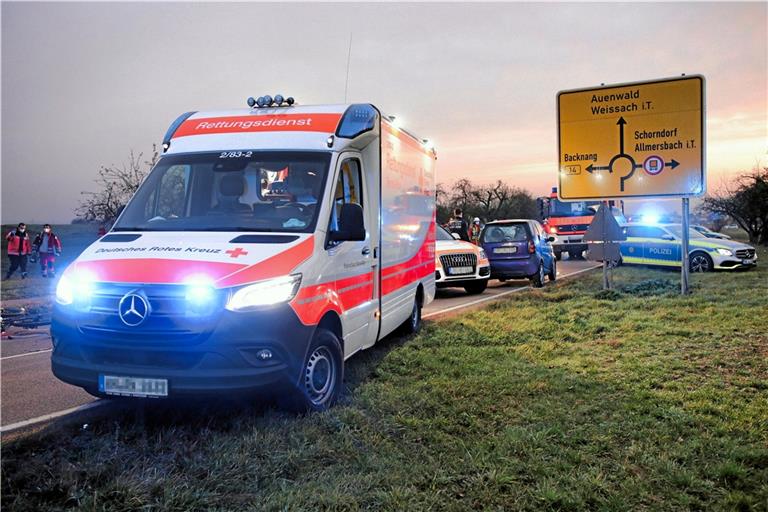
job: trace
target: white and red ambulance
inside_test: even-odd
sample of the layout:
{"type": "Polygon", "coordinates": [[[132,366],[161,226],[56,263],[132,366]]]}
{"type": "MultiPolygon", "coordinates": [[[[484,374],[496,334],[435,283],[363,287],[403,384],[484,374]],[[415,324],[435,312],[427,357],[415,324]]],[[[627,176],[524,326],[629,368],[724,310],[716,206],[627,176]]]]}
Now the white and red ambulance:
{"type": "Polygon", "coordinates": [[[163,143],[164,153],[126,207],[110,232],[88,248],[63,274],[58,284],[51,331],[53,340],[52,365],[54,375],[97,396],[170,397],[211,392],[258,391],[276,395],[297,408],[320,410],[332,404],[341,390],[344,360],[400,327],[411,332],[419,329],[422,309],[435,295],[435,151],[369,104],[298,106],[280,97],[249,98],[250,109],[185,113],[170,126],[163,143]]]}

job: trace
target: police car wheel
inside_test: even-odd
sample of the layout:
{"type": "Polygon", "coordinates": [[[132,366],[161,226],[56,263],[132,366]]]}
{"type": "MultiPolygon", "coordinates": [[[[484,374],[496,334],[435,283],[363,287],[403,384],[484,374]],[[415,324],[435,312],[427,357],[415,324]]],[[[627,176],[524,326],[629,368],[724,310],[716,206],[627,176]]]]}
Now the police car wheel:
{"type": "Polygon", "coordinates": [[[550,272],[548,273],[548,277],[551,282],[555,282],[557,273],[556,268],[556,260],[553,259],[551,266],[550,272]]]}
{"type": "Polygon", "coordinates": [[[714,265],[712,260],[710,256],[704,253],[700,252],[695,252],[690,256],[689,267],[691,272],[707,272],[713,270],[714,265]]]}
{"type": "Polygon", "coordinates": [[[334,333],[326,329],[320,328],[315,334],[301,369],[296,390],[279,401],[282,407],[297,412],[318,412],[326,410],[337,400],[342,386],[343,374],[343,359],[340,341],[334,333]]]}

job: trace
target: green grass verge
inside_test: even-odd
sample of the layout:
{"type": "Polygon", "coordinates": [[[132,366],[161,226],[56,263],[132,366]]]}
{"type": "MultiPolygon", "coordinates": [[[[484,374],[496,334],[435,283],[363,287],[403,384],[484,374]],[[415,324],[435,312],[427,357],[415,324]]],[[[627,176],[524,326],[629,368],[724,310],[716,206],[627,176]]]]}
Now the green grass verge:
{"type": "Polygon", "coordinates": [[[90,510],[591,510],[768,510],[768,266],[768,251],[760,249],[761,267],[754,271],[693,276],[694,293],[686,298],[677,295],[678,272],[622,267],[615,272],[617,292],[600,292],[600,272],[540,290],[517,294],[482,310],[428,325],[420,335],[406,340],[389,340],[349,360],[347,367],[347,390],[341,403],[327,413],[296,417],[267,408],[220,405],[169,408],[163,404],[130,408],[92,422],[87,429],[68,426],[2,444],[2,506],[6,510],[81,509],[90,510]]]}

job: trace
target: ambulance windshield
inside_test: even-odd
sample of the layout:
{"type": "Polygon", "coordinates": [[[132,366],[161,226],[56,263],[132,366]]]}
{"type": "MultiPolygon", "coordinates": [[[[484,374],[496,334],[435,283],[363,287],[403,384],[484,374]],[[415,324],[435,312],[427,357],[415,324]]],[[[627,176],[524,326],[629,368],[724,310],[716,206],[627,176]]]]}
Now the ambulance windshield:
{"type": "Polygon", "coordinates": [[[127,206],[115,226],[114,231],[197,231],[312,232],[315,226],[330,162],[330,154],[315,152],[272,152],[243,150],[208,153],[171,155],[162,157],[127,206]]]}

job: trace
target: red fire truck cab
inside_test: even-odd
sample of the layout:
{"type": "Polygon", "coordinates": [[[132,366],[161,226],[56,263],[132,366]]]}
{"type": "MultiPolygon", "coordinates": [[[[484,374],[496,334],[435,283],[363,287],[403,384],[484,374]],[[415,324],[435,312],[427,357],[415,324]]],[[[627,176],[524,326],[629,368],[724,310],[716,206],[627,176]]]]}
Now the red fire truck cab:
{"type": "MultiPolygon", "coordinates": [[[[587,243],[582,239],[602,201],[597,200],[589,201],[571,201],[567,202],[558,200],[557,187],[553,187],[549,197],[541,197],[537,200],[539,208],[540,219],[547,233],[555,239],[552,244],[556,259],[561,259],[563,253],[568,252],[570,259],[581,258],[583,253],[587,248],[587,243]]],[[[609,201],[612,211],[619,224],[627,223],[623,213],[623,202],[609,201]]]]}

